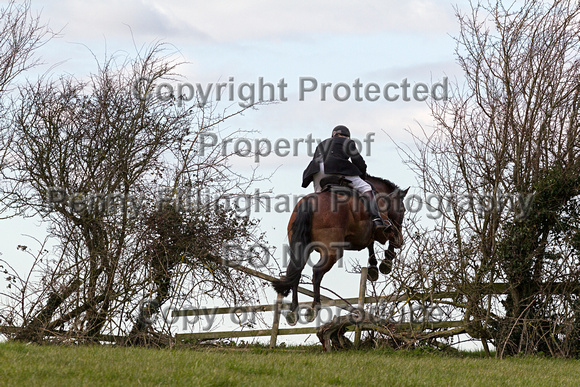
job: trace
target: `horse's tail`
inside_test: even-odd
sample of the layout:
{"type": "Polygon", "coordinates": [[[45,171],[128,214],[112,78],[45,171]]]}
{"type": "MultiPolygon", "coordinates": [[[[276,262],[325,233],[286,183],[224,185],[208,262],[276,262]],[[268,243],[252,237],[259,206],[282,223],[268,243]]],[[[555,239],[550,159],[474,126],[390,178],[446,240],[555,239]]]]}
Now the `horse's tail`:
{"type": "Polygon", "coordinates": [[[311,230],[313,214],[312,207],[309,199],[302,201],[297,209],[297,214],[291,227],[292,235],[290,241],[290,261],[288,266],[286,275],[280,279],[273,282],[272,284],[277,293],[287,296],[292,288],[298,284],[300,280],[302,272],[308,260],[309,245],[311,242],[311,230]]]}

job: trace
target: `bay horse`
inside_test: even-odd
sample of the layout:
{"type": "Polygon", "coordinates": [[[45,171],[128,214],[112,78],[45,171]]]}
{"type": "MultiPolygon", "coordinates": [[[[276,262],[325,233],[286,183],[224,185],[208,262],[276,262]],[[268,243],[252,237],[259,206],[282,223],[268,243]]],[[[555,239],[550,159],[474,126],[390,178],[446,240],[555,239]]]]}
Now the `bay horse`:
{"type": "Polygon", "coordinates": [[[314,250],[320,253],[320,260],[313,268],[313,277],[314,297],[312,305],[314,312],[307,316],[307,321],[313,321],[320,303],[320,286],[323,277],[342,256],[344,250],[356,250],[369,249],[369,279],[374,282],[378,277],[377,262],[373,246],[375,241],[384,244],[388,241],[389,247],[385,254],[385,258],[380,267],[381,273],[389,274],[393,259],[396,255],[393,249],[402,247],[403,242],[402,225],[405,209],[403,200],[409,189],[403,190],[388,180],[368,175],[365,180],[377,191],[376,197],[381,216],[393,225],[383,232],[375,232],[375,227],[365,204],[358,194],[347,188],[333,189],[307,195],[298,202],[292,214],[287,228],[290,245],[290,259],[285,276],[272,283],[277,293],[287,296],[292,289],[291,313],[295,312],[298,306],[298,287],[303,269],[308,261],[310,253],[314,250]]]}

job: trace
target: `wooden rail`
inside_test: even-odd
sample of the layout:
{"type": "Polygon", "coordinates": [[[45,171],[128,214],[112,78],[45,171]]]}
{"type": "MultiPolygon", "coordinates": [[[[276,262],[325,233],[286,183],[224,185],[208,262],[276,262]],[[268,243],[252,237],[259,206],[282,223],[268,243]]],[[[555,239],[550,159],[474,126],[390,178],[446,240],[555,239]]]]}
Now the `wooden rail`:
{"type": "MultiPolygon", "coordinates": [[[[265,336],[270,336],[274,333],[274,329],[265,329],[261,330],[235,331],[211,332],[187,333],[179,333],[175,335],[177,340],[207,340],[229,338],[254,337],[265,336]]],[[[465,323],[462,321],[445,321],[441,322],[413,323],[399,323],[393,324],[394,328],[409,329],[444,329],[462,327],[465,323]]],[[[319,327],[302,327],[300,328],[285,328],[277,330],[277,335],[316,334],[319,327]]],[[[355,330],[355,326],[347,327],[347,331],[355,330]]]]}
{"type": "MultiPolygon", "coordinates": [[[[239,307],[224,307],[193,309],[173,310],[172,316],[177,317],[211,315],[235,313],[241,313],[274,312],[272,329],[213,332],[181,333],[175,335],[177,340],[205,340],[229,338],[271,336],[270,346],[275,348],[278,335],[312,334],[317,333],[318,327],[287,328],[283,329],[279,328],[280,315],[283,310],[290,310],[290,304],[281,302],[283,298],[279,294],[275,304],[270,304],[239,307]]],[[[338,307],[352,312],[355,307],[363,309],[365,304],[383,302],[406,302],[416,300],[422,301],[437,300],[458,297],[459,292],[420,293],[409,295],[400,294],[374,297],[365,297],[366,289],[367,268],[362,268],[359,292],[359,297],[336,300],[321,295],[321,306],[326,307],[338,307]]],[[[419,322],[397,323],[393,324],[394,328],[417,330],[458,328],[465,325],[465,321],[442,321],[440,322],[419,322]]],[[[240,265],[236,265],[231,267],[271,282],[277,278],[240,265]]],[[[504,284],[491,284],[486,286],[485,294],[505,294],[508,287],[504,284]]],[[[355,325],[346,329],[355,331],[355,346],[359,345],[361,334],[355,325]]],[[[313,297],[313,292],[299,286],[298,292],[313,297]]],[[[298,307],[309,307],[311,302],[301,302],[298,307]]]]}

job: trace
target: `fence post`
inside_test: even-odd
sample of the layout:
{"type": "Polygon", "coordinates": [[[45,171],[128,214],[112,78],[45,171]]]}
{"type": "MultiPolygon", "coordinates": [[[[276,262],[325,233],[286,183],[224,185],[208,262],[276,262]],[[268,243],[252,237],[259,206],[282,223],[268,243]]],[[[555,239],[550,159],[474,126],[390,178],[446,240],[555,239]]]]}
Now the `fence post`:
{"type": "MultiPolygon", "coordinates": [[[[360,315],[361,321],[364,319],[364,309],[366,290],[366,284],[368,272],[368,267],[361,267],[361,274],[359,291],[358,304],[358,309],[360,310],[361,316],[360,315]]],[[[357,325],[355,328],[355,333],[354,344],[355,348],[359,348],[361,336],[361,331],[360,326],[357,325]]]]}
{"type": "Polygon", "coordinates": [[[280,316],[282,301],[284,296],[278,293],[277,297],[273,312],[274,314],[272,329],[270,345],[270,348],[275,348],[277,343],[277,338],[279,327],[280,316]]]}

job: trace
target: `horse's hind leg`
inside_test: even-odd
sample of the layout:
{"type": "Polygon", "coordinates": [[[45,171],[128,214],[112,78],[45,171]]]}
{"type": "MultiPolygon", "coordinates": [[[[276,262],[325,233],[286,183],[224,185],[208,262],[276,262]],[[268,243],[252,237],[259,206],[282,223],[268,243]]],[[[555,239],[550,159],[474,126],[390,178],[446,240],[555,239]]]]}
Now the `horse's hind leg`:
{"type": "Polygon", "coordinates": [[[375,255],[374,246],[372,243],[368,248],[369,253],[368,270],[367,279],[373,282],[378,280],[379,275],[379,271],[377,267],[377,263],[378,263],[375,255]]]}
{"type": "Polygon", "coordinates": [[[312,307],[314,311],[314,315],[312,318],[313,321],[319,309],[321,304],[320,294],[320,290],[321,282],[323,277],[333,266],[336,262],[339,257],[335,251],[321,253],[321,258],[319,262],[313,267],[313,283],[314,297],[312,307]]]}
{"type": "Polygon", "coordinates": [[[297,284],[292,287],[292,301],[291,305],[290,312],[286,314],[286,320],[288,324],[292,326],[296,325],[296,324],[298,320],[298,284],[297,284]]]}
{"type": "Polygon", "coordinates": [[[293,286],[292,291],[292,296],[291,311],[294,312],[297,310],[298,304],[298,284],[297,284],[293,286]]]}

